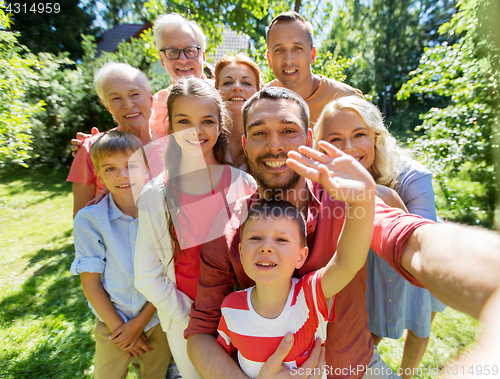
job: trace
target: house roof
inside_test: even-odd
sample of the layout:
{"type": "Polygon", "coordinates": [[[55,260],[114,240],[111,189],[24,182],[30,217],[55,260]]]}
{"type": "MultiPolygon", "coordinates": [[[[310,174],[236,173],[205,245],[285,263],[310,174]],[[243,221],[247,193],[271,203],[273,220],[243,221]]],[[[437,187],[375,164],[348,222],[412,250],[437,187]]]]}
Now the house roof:
{"type": "MultiPolygon", "coordinates": [[[[115,52],[118,48],[118,44],[124,41],[129,42],[133,38],[138,38],[143,31],[152,27],[151,21],[144,24],[120,24],[103,33],[101,39],[97,44],[96,57],[99,57],[103,51],[108,52],[115,52]]],[[[250,46],[250,37],[246,34],[235,32],[225,25],[225,30],[223,34],[222,42],[217,48],[216,52],[208,57],[208,61],[214,65],[221,58],[227,55],[233,55],[239,52],[247,50],[250,46]]]]}
{"type": "Polygon", "coordinates": [[[250,46],[250,37],[245,34],[236,32],[232,30],[226,25],[225,30],[223,34],[222,42],[217,48],[215,54],[208,57],[208,61],[215,65],[219,59],[227,55],[234,55],[239,52],[246,51],[250,46]]]}
{"type": "Polygon", "coordinates": [[[101,52],[115,52],[118,48],[118,44],[124,41],[129,42],[133,38],[138,38],[143,31],[148,29],[152,26],[151,22],[148,22],[144,24],[120,24],[115,26],[111,29],[103,33],[101,40],[97,44],[96,58],[100,56],[101,52]]]}

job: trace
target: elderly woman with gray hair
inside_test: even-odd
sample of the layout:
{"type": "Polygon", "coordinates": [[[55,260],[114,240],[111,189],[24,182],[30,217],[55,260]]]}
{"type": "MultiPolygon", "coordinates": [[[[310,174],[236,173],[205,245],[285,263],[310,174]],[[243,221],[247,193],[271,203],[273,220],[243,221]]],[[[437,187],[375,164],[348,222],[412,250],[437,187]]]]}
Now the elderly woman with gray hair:
{"type": "MultiPolygon", "coordinates": [[[[108,62],[97,71],[94,77],[94,83],[96,91],[105,108],[109,111],[118,125],[115,129],[133,134],[140,139],[144,146],[148,145],[146,150],[152,175],[155,176],[163,170],[163,147],[159,144],[151,144],[152,140],[149,127],[149,119],[151,114],[152,100],[152,92],[148,80],[143,72],[125,63],[108,62]]],[[[84,140],[78,151],[72,164],[67,180],[73,183],[74,209],[74,215],[90,201],[96,197],[106,186],[100,182],[94,171],[94,167],[90,158],[90,149],[93,143],[99,138],[102,133],[98,133],[84,140]]]]}

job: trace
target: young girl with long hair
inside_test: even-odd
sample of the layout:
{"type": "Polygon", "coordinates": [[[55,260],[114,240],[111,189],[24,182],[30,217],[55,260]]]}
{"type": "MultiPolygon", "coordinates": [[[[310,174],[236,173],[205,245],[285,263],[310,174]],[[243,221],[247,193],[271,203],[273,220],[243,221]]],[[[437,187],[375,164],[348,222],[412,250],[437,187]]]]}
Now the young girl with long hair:
{"type": "MultiPolygon", "coordinates": [[[[421,164],[408,157],[384,125],[382,114],[375,105],[359,97],[350,96],[340,98],[328,104],[324,109],[314,129],[314,146],[318,149],[318,141],[323,140],[329,142],[346,153],[354,157],[371,173],[377,184],[377,193],[388,205],[404,209],[411,213],[436,221],[436,215],[431,172],[421,164]]],[[[444,310],[445,306],[432,296],[429,291],[411,285],[382,259],[370,250],[368,255],[367,306],[369,317],[369,325],[376,345],[385,337],[396,339],[401,337],[404,329],[408,329],[401,366],[404,378],[411,378],[413,371],[418,365],[426,349],[432,320],[436,312],[444,310]]]]}
{"type": "Polygon", "coordinates": [[[253,193],[257,188],[254,180],[247,174],[226,164],[227,148],[227,117],[223,102],[216,89],[205,81],[192,77],[180,81],[172,87],[167,103],[169,121],[168,140],[165,158],[165,172],[152,180],[145,188],[138,202],[139,214],[139,229],[135,257],[135,285],[158,310],[162,328],[166,331],[169,345],[182,377],[195,379],[199,376],[187,355],[186,341],[182,335],[189,321],[189,309],[196,296],[197,285],[200,273],[199,254],[202,243],[222,236],[224,224],[232,217],[237,200],[253,193]]]}

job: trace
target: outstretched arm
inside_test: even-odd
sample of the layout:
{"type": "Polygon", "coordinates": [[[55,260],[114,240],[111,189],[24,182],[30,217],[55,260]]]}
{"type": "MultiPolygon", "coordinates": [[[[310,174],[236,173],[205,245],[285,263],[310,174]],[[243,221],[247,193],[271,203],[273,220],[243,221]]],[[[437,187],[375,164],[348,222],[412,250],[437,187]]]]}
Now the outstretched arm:
{"type": "MultiPolygon", "coordinates": [[[[422,285],[428,289],[440,300],[446,304],[475,317],[478,317],[487,300],[500,285],[500,237],[497,233],[474,227],[468,227],[451,223],[437,224],[396,209],[377,204],[377,213],[372,248],[392,265],[402,275],[413,283],[422,285]]],[[[289,153],[289,157],[301,159],[297,165],[291,159],[287,160],[287,164],[299,174],[321,183],[318,173],[318,166],[324,163],[323,158],[314,156],[307,148],[301,147],[298,151],[306,153],[309,158],[305,158],[294,152],[289,153]]]]}
{"type": "Polygon", "coordinates": [[[449,223],[424,225],[416,229],[409,238],[401,258],[401,265],[407,271],[440,300],[450,306],[477,318],[490,295],[500,287],[500,237],[497,233],[478,228],[449,223]]]}

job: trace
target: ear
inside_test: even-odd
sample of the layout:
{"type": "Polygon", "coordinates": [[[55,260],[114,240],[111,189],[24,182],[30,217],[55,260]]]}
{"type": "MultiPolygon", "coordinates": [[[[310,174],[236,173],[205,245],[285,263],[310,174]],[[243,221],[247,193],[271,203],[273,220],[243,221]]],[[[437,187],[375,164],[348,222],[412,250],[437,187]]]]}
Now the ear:
{"type": "Polygon", "coordinates": [[[269,68],[273,68],[272,67],[271,57],[269,51],[266,51],[266,55],[268,63],[269,68]]]}
{"type": "Polygon", "coordinates": [[[295,268],[298,269],[300,269],[304,264],[307,258],[308,254],[308,248],[309,247],[306,246],[302,247],[299,253],[299,254],[295,268]]]}
{"type": "Polygon", "coordinates": [[[95,169],[95,167],[94,167],[94,171],[96,175],[103,184],[104,182],[104,181],[101,175],[98,170],[95,169]]]}
{"type": "Polygon", "coordinates": [[[238,249],[240,257],[240,262],[241,260],[241,254],[242,246],[240,242],[238,245],[238,249]]]}
{"type": "Polygon", "coordinates": [[[202,54],[203,60],[203,62],[206,62],[206,54],[204,50],[202,54]]]}
{"type": "Polygon", "coordinates": [[[310,65],[314,64],[316,55],[316,49],[314,46],[311,50],[310,65]]]}
{"type": "Polygon", "coordinates": [[[313,132],[311,128],[308,128],[308,130],[306,138],[306,146],[308,147],[312,147],[313,143],[313,132]]]}
{"type": "Polygon", "coordinates": [[[164,57],[162,55],[160,51],[159,54],[161,62],[161,64],[164,68],[165,66],[164,57]]]}
{"type": "Polygon", "coordinates": [[[246,138],[244,134],[242,137],[242,144],[244,155],[247,156],[246,143],[246,138]]]}
{"type": "Polygon", "coordinates": [[[100,98],[101,103],[102,103],[107,111],[110,112],[110,110],[106,103],[100,98]]]}

